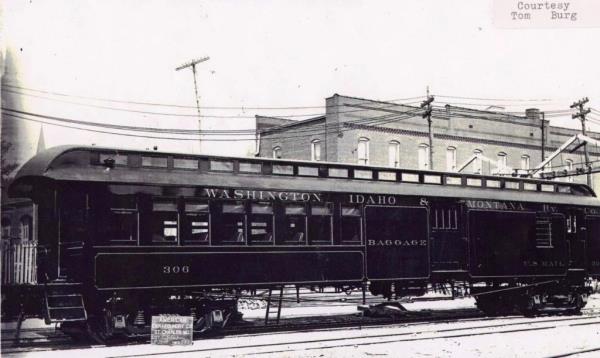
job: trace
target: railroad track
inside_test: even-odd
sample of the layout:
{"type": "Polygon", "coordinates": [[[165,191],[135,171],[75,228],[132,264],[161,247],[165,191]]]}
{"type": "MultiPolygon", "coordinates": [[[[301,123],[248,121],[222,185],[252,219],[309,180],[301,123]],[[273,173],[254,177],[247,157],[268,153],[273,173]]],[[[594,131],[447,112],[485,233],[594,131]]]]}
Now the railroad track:
{"type": "MultiPolygon", "coordinates": [[[[289,333],[331,332],[352,329],[363,331],[368,329],[385,328],[403,328],[428,324],[457,323],[472,324],[479,323],[478,327],[434,330],[436,332],[447,332],[477,329],[490,329],[504,327],[510,327],[534,323],[575,322],[580,325],[593,324],[600,324],[600,310],[585,310],[582,316],[540,317],[533,319],[528,319],[521,316],[488,317],[475,309],[456,309],[452,310],[425,312],[411,312],[404,317],[382,318],[361,317],[354,315],[323,317],[306,317],[299,319],[283,319],[279,325],[266,325],[256,323],[251,326],[234,326],[223,330],[217,334],[205,336],[195,336],[196,339],[201,338],[227,338],[246,338],[266,336],[282,336],[289,333]],[[497,320],[517,322],[494,324],[497,320]]],[[[91,342],[76,342],[59,331],[53,330],[32,329],[22,331],[23,336],[18,345],[14,345],[14,339],[3,331],[2,346],[2,354],[47,351],[80,349],[84,348],[107,347],[91,342]]],[[[121,341],[111,342],[113,346],[121,346],[134,345],[148,342],[150,336],[141,336],[135,341],[121,341]]],[[[372,339],[394,337],[399,335],[374,335],[368,338],[372,339]]],[[[356,337],[333,339],[332,342],[348,339],[361,339],[366,337],[358,336],[356,337]]],[[[465,333],[454,337],[462,337],[473,333],[465,333]]],[[[413,332],[400,335],[401,336],[415,334],[413,332]]],[[[316,344],[328,341],[316,340],[316,344]]],[[[242,348],[250,348],[255,346],[250,345],[242,348]]],[[[312,341],[296,343],[304,344],[312,341]]]]}
{"type": "MultiPolygon", "coordinates": [[[[300,339],[290,340],[283,336],[279,339],[271,336],[268,343],[246,344],[239,345],[223,344],[219,346],[212,346],[208,343],[206,347],[196,349],[192,348],[153,353],[135,354],[109,355],[114,358],[135,358],[145,356],[180,355],[199,356],[210,356],[222,354],[239,356],[282,355],[306,354],[310,351],[336,349],[356,348],[366,346],[407,342],[430,341],[487,335],[549,330],[559,327],[573,327],[585,325],[600,325],[600,314],[574,317],[528,319],[521,317],[519,322],[509,322],[481,324],[476,321],[466,322],[469,326],[446,328],[422,328],[425,322],[418,324],[421,328],[417,330],[410,330],[394,333],[372,334],[376,330],[363,330],[353,335],[335,336],[337,332],[328,332],[332,336],[319,339],[300,339]]],[[[558,355],[552,357],[567,357],[575,354],[598,351],[600,348],[589,348],[558,355]]],[[[256,337],[248,337],[247,341],[254,340],[256,337]]],[[[509,316],[509,320],[514,318],[509,316]]]]}

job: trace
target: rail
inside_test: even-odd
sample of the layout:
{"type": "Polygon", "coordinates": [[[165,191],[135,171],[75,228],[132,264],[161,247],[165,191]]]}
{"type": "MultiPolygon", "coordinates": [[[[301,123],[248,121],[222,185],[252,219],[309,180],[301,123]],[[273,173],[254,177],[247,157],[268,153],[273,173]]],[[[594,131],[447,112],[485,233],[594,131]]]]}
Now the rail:
{"type": "Polygon", "coordinates": [[[2,240],[0,247],[1,256],[1,265],[2,285],[33,284],[37,284],[37,242],[14,242],[10,240],[2,240]]]}

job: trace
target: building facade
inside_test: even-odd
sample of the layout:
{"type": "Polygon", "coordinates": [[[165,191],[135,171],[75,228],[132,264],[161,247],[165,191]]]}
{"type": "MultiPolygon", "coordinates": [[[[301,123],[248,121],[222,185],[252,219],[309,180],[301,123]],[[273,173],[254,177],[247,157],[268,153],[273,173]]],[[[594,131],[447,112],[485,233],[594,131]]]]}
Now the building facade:
{"type": "MultiPolygon", "coordinates": [[[[318,161],[341,162],[415,169],[428,169],[440,171],[459,171],[489,175],[513,173],[515,169],[527,170],[533,168],[569,138],[581,132],[576,130],[550,126],[537,109],[528,109],[522,116],[502,112],[486,111],[448,105],[441,108],[434,108],[432,115],[433,145],[429,144],[428,121],[422,117],[423,110],[418,107],[345,96],[335,94],[326,100],[326,115],[299,121],[257,116],[258,156],[318,161]],[[433,155],[432,168],[429,162],[429,150],[433,155]]],[[[575,169],[585,162],[582,147],[571,153],[563,153],[553,160],[543,171],[548,173],[575,169]]],[[[590,161],[600,160],[600,147],[588,145],[590,161]]],[[[556,180],[586,183],[585,175],[560,178],[556,180]]],[[[593,178],[595,190],[600,191],[600,176],[596,174],[593,178]]],[[[589,136],[600,140],[600,133],[588,132],[589,136]]]]}

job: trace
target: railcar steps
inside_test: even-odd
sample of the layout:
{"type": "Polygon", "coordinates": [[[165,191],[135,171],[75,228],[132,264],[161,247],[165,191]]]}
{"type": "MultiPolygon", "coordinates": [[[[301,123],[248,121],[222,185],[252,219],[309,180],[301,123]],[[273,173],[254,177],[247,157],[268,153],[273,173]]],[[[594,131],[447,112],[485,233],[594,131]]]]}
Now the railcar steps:
{"type": "Polygon", "coordinates": [[[44,293],[46,309],[46,314],[45,319],[47,324],[64,322],[83,321],[87,321],[87,313],[81,291],[81,284],[61,281],[54,281],[46,284],[44,293]]]}

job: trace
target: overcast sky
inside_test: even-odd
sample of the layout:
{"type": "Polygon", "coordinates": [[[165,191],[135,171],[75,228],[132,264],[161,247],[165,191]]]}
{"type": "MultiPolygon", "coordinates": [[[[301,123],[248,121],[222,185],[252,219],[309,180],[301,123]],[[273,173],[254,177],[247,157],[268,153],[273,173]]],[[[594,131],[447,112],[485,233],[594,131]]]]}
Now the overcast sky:
{"type": "MultiPolygon", "coordinates": [[[[32,92],[27,96],[17,93],[19,109],[34,113],[88,121],[165,128],[197,128],[192,74],[190,70],[175,71],[175,67],[193,58],[210,56],[210,60],[197,66],[202,107],[247,107],[243,109],[203,109],[202,114],[212,116],[242,116],[238,118],[206,118],[203,129],[251,129],[254,114],[287,115],[322,113],[324,108],[281,109],[273,110],[247,108],[265,107],[324,106],[324,99],[336,93],[381,100],[399,99],[424,95],[427,86],[437,95],[503,99],[549,99],[553,101],[521,102],[436,98],[436,104],[453,103],[504,104],[507,111],[519,111],[530,105],[547,111],[568,109],[568,105],[584,96],[590,97],[590,106],[600,110],[600,28],[522,29],[500,29],[493,26],[491,1],[274,1],[25,1],[9,0],[3,2],[4,41],[6,62],[4,83],[27,88],[77,96],[189,106],[185,108],[125,104],[32,92]],[[177,113],[178,117],[137,113],[132,111],[177,113]]],[[[87,132],[44,125],[46,146],[71,143],[144,147],[159,145],[159,150],[192,151],[192,141],[164,141],[87,132]]],[[[213,142],[202,149],[212,153],[247,154],[248,143],[213,142]]],[[[576,121],[566,118],[553,124],[578,126],[576,121]]],[[[31,131],[37,135],[40,125],[31,123],[31,131]]]]}

